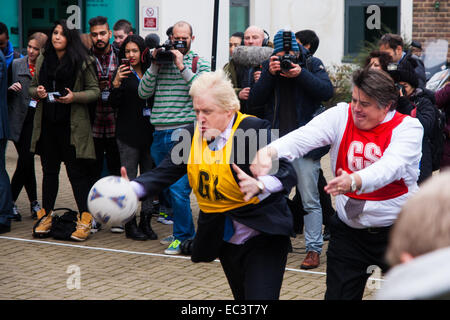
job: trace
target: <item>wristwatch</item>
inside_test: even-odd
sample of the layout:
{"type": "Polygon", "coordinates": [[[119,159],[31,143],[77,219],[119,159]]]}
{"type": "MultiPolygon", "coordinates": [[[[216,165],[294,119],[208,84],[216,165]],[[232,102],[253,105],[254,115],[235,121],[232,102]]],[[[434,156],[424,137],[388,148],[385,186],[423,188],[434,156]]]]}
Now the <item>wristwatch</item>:
{"type": "Polygon", "coordinates": [[[353,175],[350,175],[351,181],[351,186],[350,184],[351,192],[355,192],[357,189],[356,181],[353,175]]]}
{"type": "Polygon", "coordinates": [[[258,194],[262,193],[264,191],[265,187],[263,182],[259,180],[256,180],[256,184],[259,189],[259,190],[258,194]]]}

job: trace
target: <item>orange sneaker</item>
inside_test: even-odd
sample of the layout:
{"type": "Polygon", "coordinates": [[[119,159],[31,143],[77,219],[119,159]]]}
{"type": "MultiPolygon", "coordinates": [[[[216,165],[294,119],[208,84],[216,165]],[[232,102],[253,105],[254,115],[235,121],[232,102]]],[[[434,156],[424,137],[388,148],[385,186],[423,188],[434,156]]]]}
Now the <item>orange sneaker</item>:
{"type": "Polygon", "coordinates": [[[93,217],[92,216],[89,212],[84,212],[80,215],[78,215],[78,219],[76,229],[72,234],[71,237],[73,240],[80,241],[85,241],[88,237],[90,233],[92,226],[93,217]]]}
{"type": "Polygon", "coordinates": [[[34,226],[33,229],[33,236],[36,237],[43,237],[48,236],[51,230],[53,212],[51,211],[47,214],[45,210],[46,209],[42,209],[37,212],[37,216],[38,220],[34,226]]]}

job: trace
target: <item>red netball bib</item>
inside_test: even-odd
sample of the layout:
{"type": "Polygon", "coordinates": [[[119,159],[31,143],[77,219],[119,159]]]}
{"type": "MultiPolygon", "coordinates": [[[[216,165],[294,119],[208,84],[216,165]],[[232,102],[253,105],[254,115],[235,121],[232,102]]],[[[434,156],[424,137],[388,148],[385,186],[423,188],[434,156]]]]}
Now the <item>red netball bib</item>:
{"type": "MultiPolygon", "coordinates": [[[[392,132],[403,120],[407,116],[396,112],[391,120],[381,124],[368,131],[358,129],[354,124],[351,109],[351,104],[349,104],[348,119],[346,127],[339,149],[336,165],[336,172],[340,168],[350,174],[366,168],[381,158],[384,152],[389,145],[392,137],[392,132]]],[[[404,179],[400,179],[370,193],[359,194],[353,193],[347,193],[346,196],[356,199],[376,201],[392,199],[407,193],[408,189],[403,180],[404,179]]]]}

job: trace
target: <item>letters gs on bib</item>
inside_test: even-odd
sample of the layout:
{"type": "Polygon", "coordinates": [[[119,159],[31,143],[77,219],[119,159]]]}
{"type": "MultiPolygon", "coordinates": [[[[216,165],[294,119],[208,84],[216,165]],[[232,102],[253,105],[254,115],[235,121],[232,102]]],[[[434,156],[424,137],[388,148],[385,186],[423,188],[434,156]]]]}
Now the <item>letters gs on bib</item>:
{"type": "Polygon", "coordinates": [[[382,156],[381,148],[374,143],[370,142],[365,145],[359,141],[353,141],[350,145],[348,150],[347,157],[348,165],[349,169],[355,172],[363,169],[369,166],[380,159],[382,156]]]}

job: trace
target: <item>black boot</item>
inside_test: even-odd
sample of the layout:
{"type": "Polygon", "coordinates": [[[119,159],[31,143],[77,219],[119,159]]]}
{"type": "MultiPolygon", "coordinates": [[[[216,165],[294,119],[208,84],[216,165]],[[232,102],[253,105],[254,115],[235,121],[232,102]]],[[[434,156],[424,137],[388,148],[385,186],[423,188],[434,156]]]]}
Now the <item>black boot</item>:
{"type": "Polygon", "coordinates": [[[130,238],[134,240],[147,240],[148,238],[137,225],[136,218],[135,216],[132,220],[125,224],[125,233],[127,238],[130,238]]]}
{"type": "Polygon", "coordinates": [[[151,226],[151,222],[152,212],[150,211],[148,212],[141,212],[140,216],[139,229],[151,240],[155,240],[157,239],[157,235],[154,231],[151,226]]]}

